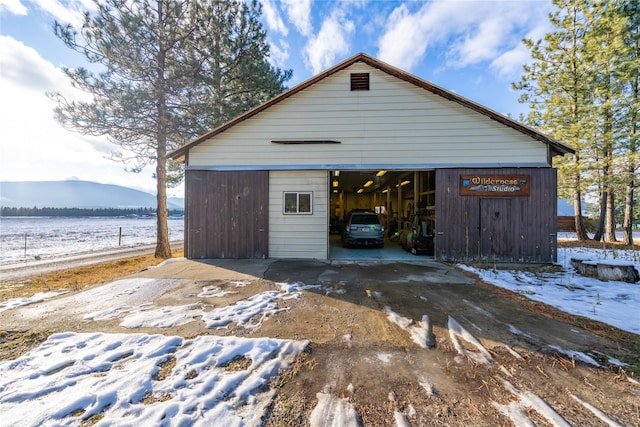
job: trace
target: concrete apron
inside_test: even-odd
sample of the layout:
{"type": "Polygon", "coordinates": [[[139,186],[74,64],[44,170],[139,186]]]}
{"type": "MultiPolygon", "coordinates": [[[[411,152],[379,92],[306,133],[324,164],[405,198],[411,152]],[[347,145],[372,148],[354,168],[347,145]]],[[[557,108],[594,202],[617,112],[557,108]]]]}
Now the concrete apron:
{"type": "Polygon", "coordinates": [[[247,260],[218,259],[214,260],[190,260],[182,258],[170,261],[137,274],[142,277],[170,279],[205,280],[240,280],[263,279],[275,281],[293,281],[308,284],[314,284],[338,281],[348,282],[352,280],[367,281],[374,283],[405,283],[420,282],[444,284],[472,284],[475,280],[466,276],[451,266],[443,263],[428,260],[418,261],[358,260],[333,260],[329,261],[281,259],[247,260]]]}

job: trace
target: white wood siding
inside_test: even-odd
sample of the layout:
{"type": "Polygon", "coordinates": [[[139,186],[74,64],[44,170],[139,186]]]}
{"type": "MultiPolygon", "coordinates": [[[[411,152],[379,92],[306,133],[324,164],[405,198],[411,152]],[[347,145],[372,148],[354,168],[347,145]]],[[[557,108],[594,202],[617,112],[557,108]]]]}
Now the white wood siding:
{"type": "Polygon", "coordinates": [[[423,165],[427,167],[461,167],[467,165],[538,165],[547,165],[547,148],[545,144],[474,111],[362,63],[357,63],[324,79],[190,150],[188,165],[192,167],[224,167],[281,169],[293,166],[308,166],[312,168],[339,168],[342,164],[356,168],[371,165],[423,165]],[[350,76],[351,72],[370,72],[370,91],[350,91],[350,76]],[[314,139],[336,140],[342,143],[323,145],[290,145],[272,144],[271,140],[310,140],[314,139]]]}
{"type": "Polygon", "coordinates": [[[269,176],[269,258],[291,258],[328,259],[328,175],[326,171],[270,171],[269,176]],[[313,192],[313,215],[308,215],[283,214],[283,194],[285,192],[313,192]]]}

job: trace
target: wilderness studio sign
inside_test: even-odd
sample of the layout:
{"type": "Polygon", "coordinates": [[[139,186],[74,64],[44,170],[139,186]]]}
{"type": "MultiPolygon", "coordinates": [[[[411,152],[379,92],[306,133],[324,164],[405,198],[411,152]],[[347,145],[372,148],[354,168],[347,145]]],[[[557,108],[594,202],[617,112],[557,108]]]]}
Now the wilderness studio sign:
{"type": "Polygon", "coordinates": [[[504,196],[508,197],[519,196],[530,196],[530,179],[529,175],[460,175],[460,196],[504,196]]]}

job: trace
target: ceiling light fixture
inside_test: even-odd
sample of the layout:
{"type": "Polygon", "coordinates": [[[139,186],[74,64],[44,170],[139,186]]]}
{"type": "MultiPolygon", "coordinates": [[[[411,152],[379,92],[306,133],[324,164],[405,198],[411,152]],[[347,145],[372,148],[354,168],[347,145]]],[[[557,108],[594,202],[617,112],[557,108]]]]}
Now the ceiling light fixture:
{"type": "Polygon", "coordinates": [[[366,188],[373,184],[373,181],[372,180],[368,180],[364,185],[365,189],[366,188]]]}
{"type": "Polygon", "coordinates": [[[362,193],[365,191],[363,190],[365,189],[361,188],[357,190],[357,193],[362,193]]]}
{"type": "Polygon", "coordinates": [[[339,182],[338,180],[334,180],[333,183],[333,187],[335,188],[339,187],[339,182]]]}
{"type": "Polygon", "coordinates": [[[376,173],[377,178],[378,177],[381,177],[386,174],[387,171],[385,170],[381,170],[376,173]]]}

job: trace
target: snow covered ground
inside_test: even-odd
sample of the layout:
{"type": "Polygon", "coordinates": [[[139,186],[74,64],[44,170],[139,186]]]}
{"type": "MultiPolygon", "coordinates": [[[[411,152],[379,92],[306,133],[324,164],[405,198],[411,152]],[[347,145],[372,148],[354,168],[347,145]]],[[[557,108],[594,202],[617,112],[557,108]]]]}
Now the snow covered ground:
{"type": "Polygon", "coordinates": [[[618,250],[582,248],[560,248],[558,254],[558,264],[563,267],[559,272],[529,272],[517,270],[480,269],[464,265],[458,265],[463,269],[479,275],[483,281],[521,294],[529,298],[555,307],[562,311],[596,320],[636,334],[640,334],[640,283],[633,284],[617,281],[603,281],[578,275],[571,266],[570,260],[574,258],[586,260],[633,264],[640,272],[640,250],[618,250]]]}
{"type": "MultiPolygon", "coordinates": [[[[49,426],[80,425],[81,421],[95,415],[100,417],[95,425],[152,425],[156,426],[199,425],[247,426],[258,425],[275,391],[268,384],[306,348],[309,342],[266,338],[244,338],[209,335],[188,339],[173,336],[142,334],[60,333],[51,336],[44,344],[13,361],[0,363],[0,411],[3,426],[49,426]]],[[[286,309],[286,300],[302,298],[304,285],[293,283],[279,283],[276,290],[264,291],[230,305],[207,311],[196,305],[158,307],[147,303],[166,289],[181,285],[179,280],[125,279],[72,295],[64,295],[49,303],[26,307],[24,315],[36,319],[49,310],[60,310],[65,304],[65,298],[74,299],[76,308],[87,319],[119,319],[121,326],[131,329],[146,327],[167,328],[201,318],[213,332],[233,323],[248,330],[256,330],[266,318],[286,309]],[[100,302],[107,299],[113,302],[109,310],[105,310],[100,302]],[[146,280],[154,280],[153,286],[144,286],[146,280]]],[[[514,270],[488,270],[459,266],[480,275],[484,280],[571,313],[595,319],[640,335],[640,284],[601,281],[576,275],[569,263],[571,257],[626,260],[640,269],[639,252],[613,251],[577,248],[560,250],[559,263],[563,268],[557,272],[525,272],[514,270]]],[[[311,425],[325,426],[330,419],[341,425],[358,425],[357,413],[348,401],[323,392],[318,394],[318,403],[310,417],[311,425]]],[[[492,364],[492,355],[451,316],[448,323],[451,339],[460,356],[471,358],[479,364],[492,364]],[[476,346],[475,350],[464,349],[459,339],[476,346]]],[[[388,320],[407,330],[418,346],[428,349],[432,339],[428,315],[414,323],[386,307],[388,320]]],[[[31,298],[0,302],[0,310],[7,310],[45,300],[54,296],[40,294],[31,298]]],[[[514,420],[527,421],[523,407],[499,406],[499,410],[514,420]]],[[[506,381],[504,387],[524,401],[537,402],[537,396],[518,390],[506,381]]],[[[226,295],[220,288],[209,286],[202,289],[202,295],[213,298],[226,295]]],[[[556,414],[541,404],[535,409],[553,423],[557,420],[556,414]]],[[[397,426],[410,425],[406,415],[396,411],[395,422],[397,426]]],[[[236,282],[237,287],[251,286],[251,282],[236,282]]],[[[579,359],[587,355],[572,353],[567,356],[579,359]]],[[[425,391],[433,387],[426,383],[425,391]]]]}

